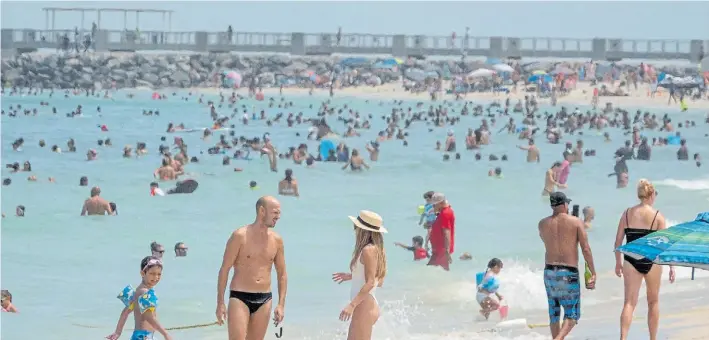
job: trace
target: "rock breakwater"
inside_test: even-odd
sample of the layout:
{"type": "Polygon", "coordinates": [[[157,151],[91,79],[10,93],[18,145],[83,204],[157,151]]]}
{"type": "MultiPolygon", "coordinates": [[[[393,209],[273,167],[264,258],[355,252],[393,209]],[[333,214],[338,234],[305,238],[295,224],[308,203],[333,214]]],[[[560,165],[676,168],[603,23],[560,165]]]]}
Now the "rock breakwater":
{"type": "MultiPolygon", "coordinates": [[[[183,55],[179,54],[157,55],[131,53],[121,54],[106,54],[65,55],[61,54],[24,54],[2,59],[2,72],[3,86],[13,86],[69,89],[80,88],[84,89],[133,88],[137,87],[166,88],[214,87],[221,84],[220,76],[225,72],[234,71],[240,74],[243,87],[253,79],[258,79],[259,86],[271,86],[283,84],[295,85],[301,80],[320,83],[329,78],[333,71],[341,72],[337,58],[327,57],[310,57],[296,58],[283,55],[261,56],[253,56],[230,54],[201,54],[183,55]]],[[[378,72],[381,82],[391,81],[399,78],[400,72],[391,69],[378,72]]],[[[360,75],[370,71],[368,67],[376,61],[373,59],[365,65],[355,66],[351,69],[361,69],[360,75]]]]}

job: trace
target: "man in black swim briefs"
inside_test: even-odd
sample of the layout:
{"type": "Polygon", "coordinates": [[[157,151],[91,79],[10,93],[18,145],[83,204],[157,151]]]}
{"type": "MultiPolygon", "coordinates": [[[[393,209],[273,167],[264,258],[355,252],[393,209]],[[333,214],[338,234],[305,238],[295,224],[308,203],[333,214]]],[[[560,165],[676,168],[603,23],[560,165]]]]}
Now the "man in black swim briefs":
{"type": "Polygon", "coordinates": [[[245,340],[248,333],[248,340],[264,339],[268,327],[270,311],[272,306],[271,277],[272,268],[275,266],[278,284],[278,303],[273,316],[273,320],[276,326],[282,322],[287,288],[287,279],[283,241],[280,235],[273,230],[280,216],[280,203],[272,196],[263,196],[256,203],[256,219],[252,224],[241,227],[233,232],[227,243],[218,277],[216,318],[219,325],[223,324],[225,316],[228,322],[229,340],[245,340]],[[228,276],[233,267],[234,272],[230,285],[228,311],[225,305],[224,297],[228,276]]]}

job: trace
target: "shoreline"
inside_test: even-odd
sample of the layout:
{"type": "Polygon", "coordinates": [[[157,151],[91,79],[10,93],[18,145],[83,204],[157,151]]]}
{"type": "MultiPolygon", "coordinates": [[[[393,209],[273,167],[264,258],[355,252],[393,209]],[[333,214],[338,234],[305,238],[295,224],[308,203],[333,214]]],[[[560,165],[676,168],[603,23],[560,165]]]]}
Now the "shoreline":
{"type": "MultiPolygon", "coordinates": [[[[335,98],[350,97],[365,100],[402,100],[423,102],[425,104],[438,103],[454,101],[455,97],[450,94],[442,94],[439,100],[432,102],[427,92],[413,93],[404,90],[398,82],[375,87],[365,86],[355,88],[349,87],[335,90],[335,98]]],[[[653,98],[646,95],[650,85],[645,84],[629,96],[623,97],[599,97],[599,108],[610,102],[614,107],[655,110],[680,111],[679,103],[667,105],[668,95],[665,91],[653,98]]],[[[571,91],[568,95],[558,98],[556,107],[567,106],[582,106],[587,107],[591,105],[591,94],[594,88],[587,82],[579,82],[577,89],[571,91]]],[[[149,91],[161,93],[182,92],[189,92],[208,95],[217,95],[221,93],[227,96],[233,92],[243,96],[248,96],[248,90],[244,88],[235,89],[217,88],[194,88],[177,89],[173,88],[165,89],[149,89],[145,88],[123,89],[123,91],[149,91]]],[[[509,97],[511,101],[524,100],[525,95],[534,95],[534,93],[510,92],[509,94],[473,93],[463,96],[461,100],[468,101],[481,101],[485,102],[504,101],[509,97]]],[[[702,110],[709,114],[709,100],[687,101],[690,111],[702,110]]],[[[289,95],[308,96],[310,88],[284,87],[284,98],[289,95]]],[[[275,87],[262,88],[265,97],[274,97],[279,95],[279,88],[275,87]]],[[[328,89],[317,88],[313,92],[313,96],[328,96],[328,89]]],[[[550,98],[543,98],[538,100],[540,104],[546,106],[550,104],[550,98]]]]}

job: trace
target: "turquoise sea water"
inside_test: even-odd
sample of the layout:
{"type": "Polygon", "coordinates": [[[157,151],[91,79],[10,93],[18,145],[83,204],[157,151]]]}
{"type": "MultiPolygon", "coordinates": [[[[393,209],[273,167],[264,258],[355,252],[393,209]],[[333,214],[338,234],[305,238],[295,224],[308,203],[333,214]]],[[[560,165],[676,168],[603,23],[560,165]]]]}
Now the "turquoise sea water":
{"type": "MultiPolygon", "coordinates": [[[[462,150],[462,161],[441,162],[441,153],[434,150],[435,140],[443,141],[447,128],[433,128],[416,122],[409,131],[409,147],[396,140],[382,143],[380,160],[364,173],[342,172],[339,164],[318,164],[310,169],[281,161],[278,173],[269,172],[266,160],[235,161],[229,166],[221,166],[221,156],[208,156],[206,151],[219,137],[203,142],[199,133],[182,133],[191,154],[200,157],[200,163],[186,165],[200,185],[194,194],[151,198],[148,186],[160,161],[157,151],[161,136],[173,137],[165,133],[167,122],[182,123],[191,128],[210,126],[209,109],[192,98],[189,102],[178,101],[179,96],[163,101],[150,101],[148,92],[140,92],[130,101],[120,92],[114,101],[94,98],[53,96],[2,97],[2,109],[15,105],[39,109],[39,116],[2,117],[2,164],[30,160],[39,182],[26,182],[27,173],[1,172],[14,183],[2,187],[2,211],[8,216],[2,220],[2,288],[10,290],[21,313],[2,316],[2,339],[40,338],[53,339],[100,338],[111,333],[122,307],[115,297],[122,286],[139,283],[139,261],[149,253],[149,243],[156,239],[169,250],[180,240],[189,246],[188,258],[176,258],[166,253],[164,276],[156,290],[160,299],[159,318],[166,327],[208,323],[214,320],[216,277],[227,237],[233,229],[253,221],[255,200],[261,195],[274,194],[286,168],[293,168],[300,185],[301,199],[281,198],[282,216],[276,227],[285,240],[289,280],[284,336],[290,339],[345,339],[346,324],[336,321],[340,311],[348,302],[349,286],[332,284],[330,273],[347,270],[354,242],[349,216],[364,208],[381,214],[390,233],[385,236],[390,270],[384,287],[376,292],[385,312],[375,328],[375,339],[440,339],[452,332],[462,332],[475,339],[475,331],[495,324],[475,322],[474,276],[492,256],[504,259],[502,294],[510,301],[511,317],[524,317],[540,323],[546,322],[546,301],[540,270],[543,263],[543,248],[537,233],[537,221],[550,213],[546,200],[540,198],[545,170],[561,157],[563,145],[551,145],[538,141],[542,154],[541,164],[526,164],[524,152],[513,147],[521,142],[513,135],[493,134],[492,144],[480,152],[509,155],[509,162],[475,161],[471,152],[462,150]],[[394,241],[407,242],[415,235],[423,235],[416,213],[422,193],[430,189],[445,193],[457,214],[456,253],[471,252],[475,259],[469,262],[454,261],[450,274],[412,261],[411,254],[392,246],[394,241]],[[78,217],[89,188],[77,186],[80,176],[101,187],[102,196],[118,204],[118,217],[78,217]],[[150,152],[146,157],[125,159],[120,156],[123,145],[145,141],[150,152]],[[85,117],[67,118],[63,114],[83,104],[85,117]],[[488,178],[488,169],[501,165],[505,179],[488,178]],[[84,154],[90,147],[99,151],[98,161],[87,162],[84,154]],[[12,151],[11,142],[22,136],[26,141],[22,151],[12,151]],[[111,137],[114,147],[97,147],[96,140],[111,137]],[[14,206],[26,205],[25,218],[14,217],[14,206]],[[76,139],[77,153],[66,152],[66,140],[76,139]],[[161,116],[142,116],[142,109],[160,110],[161,116]],[[53,143],[65,150],[62,155],[49,152],[53,143]],[[260,190],[248,190],[250,180],[258,181],[260,190]],[[49,100],[50,107],[38,107],[39,100],[49,100]],[[36,145],[41,138],[49,144],[43,149],[36,145]],[[97,124],[106,124],[110,132],[101,132],[97,124]],[[52,105],[60,114],[51,115],[52,105]],[[57,183],[46,182],[51,175],[57,183]],[[102,115],[94,110],[101,105],[102,115]]],[[[575,204],[594,206],[597,217],[589,236],[601,277],[598,291],[585,293],[584,304],[592,305],[622,298],[622,281],[612,277],[614,235],[621,212],[636,201],[634,183],[642,177],[655,181],[661,194],[656,205],[671,221],[689,220],[709,206],[709,180],[706,169],[675,161],[676,146],[654,148],[652,162],[630,162],[631,186],[620,191],[606,174],[613,171],[612,153],[627,138],[618,130],[608,130],[615,141],[609,145],[596,133],[565,137],[565,141],[581,139],[598,154],[572,166],[567,193],[575,204]]],[[[255,137],[269,131],[279,151],[303,142],[309,125],[267,127],[264,121],[253,121],[246,127],[236,122],[236,136],[255,137]]],[[[344,139],[349,146],[361,149],[385,126],[379,117],[392,111],[392,104],[353,98],[335,98],[333,103],[373,115],[374,129],[362,132],[362,137],[344,139]]],[[[687,119],[698,121],[697,128],[679,129],[688,141],[690,152],[709,156],[709,140],[701,111],[675,112],[669,110],[650,110],[659,115],[668,111],[676,122],[687,119]]],[[[174,339],[226,339],[225,328],[209,327],[172,333],[174,339]]],[[[300,112],[312,117],[322,97],[290,97],[296,107],[284,110],[267,109],[268,114],[300,112]]],[[[461,147],[467,127],[478,127],[480,118],[467,117],[454,127],[461,147]]],[[[691,289],[687,271],[681,270],[679,283],[670,289],[691,289]]],[[[344,127],[332,115],[328,120],[334,130],[342,132],[344,127]]],[[[266,102],[239,101],[260,111],[266,102]]],[[[308,141],[311,152],[316,151],[316,142],[308,141]]],[[[222,115],[232,113],[225,107],[218,110],[222,115]]],[[[129,337],[132,319],[123,334],[129,337]]],[[[666,133],[646,132],[652,138],[666,133]]]]}

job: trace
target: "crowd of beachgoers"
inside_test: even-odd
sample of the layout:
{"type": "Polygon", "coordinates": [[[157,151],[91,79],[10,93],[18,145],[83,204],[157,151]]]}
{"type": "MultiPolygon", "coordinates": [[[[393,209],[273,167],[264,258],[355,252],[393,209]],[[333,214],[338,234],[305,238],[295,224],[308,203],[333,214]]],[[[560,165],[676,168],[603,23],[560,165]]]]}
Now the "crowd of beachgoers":
{"type": "MultiPolygon", "coordinates": [[[[482,150],[495,142],[494,134],[503,133],[517,136],[521,144],[498,154],[486,153],[484,157],[502,165],[489,169],[488,176],[502,178],[507,154],[521,148],[527,153],[526,162],[540,163],[539,146],[559,148],[558,159],[549,160],[541,195],[548,196],[554,212],[550,220],[540,220],[540,229],[550,260],[545,277],[550,301],[564,301],[564,326],[550,329],[555,338],[564,338],[579,317],[573,302],[580,298],[574,294],[554,297],[560,290],[581,288],[558,287],[565,278],[578,276],[578,244],[594,275],[586,287],[592,290],[595,274],[587,240],[583,235],[592,224],[594,212],[592,207],[583,208],[583,219],[570,217],[568,197],[558,191],[567,188],[571,165],[610,151],[589,149],[584,146],[584,131],[601,133],[614,153],[615,165],[607,170],[619,189],[629,186],[630,160],[652,161],[652,148],[673,148],[678,162],[690,162],[702,168],[702,157],[682,135],[685,130],[707,128],[709,113],[703,122],[674,116],[653,108],[629,109],[601,101],[602,85],[627,87],[628,97],[658,107],[673,105],[687,111],[687,106],[709,108],[702,92],[696,97],[681,86],[658,90],[656,73],[644,65],[615,74],[613,70],[604,78],[584,82],[576,68],[563,72],[524,72],[520,64],[510,63],[512,81],[503,93],[467,94],[457,90],[460,81],[424,80],[431,98],[404,91],[407,83],[376,87],[360,93],[363,100],[391,104],[391,112],[361,113],[326,97],[308,109],[313,113],[294,112],[290,96],[313,95],[316,89],[292,90],[284,86],[264,90],[250,85],[248,91],[220,88],[206,91],[195,89],[186,94],[170,91],[155,91],[152,96],[155,101],[194,101],[204,106],[211,118],[210,128],[197,129],[178,122],[169,123],[159,141],[153,181],[149,184],[152,195],[190,194],[199,188],[197,181],[190,176],[189,166],[204,157],[221,157],[223,166],[231,166],[231,161],[265,157],[272,172],[284,171],[284,178],[277,183],[279,195],[300,197],[299,185],[292,169],[298,167],[315,167],[320,162],[337,162],[346,171],[366,171],[380,161],[380,149],[393,142],[407,146],[410,139],[424,137],[412,134],[410,126],[421,125],[448,130],[445,139],[431,141],[431,146],[440,151],[442,162],[451,162],[470,151],[477,161],[483,158],[482,150]],[[303,143],[286,145],[272,137],[272,128],[306,126],[308,133],[299,136],[303,143]],[[206,155],[193,151],[176,132],[198,132],[207,149],[206,155]],[[472,126],[462,135],[454,131],[464,116],[479,117],[480,126],[472,126]],[[264,123],[264,133],[256,136],[239,133],[239,126],[264,123]],[[346,139],[365,135],[373,139],[362,149],[350,146],[346,139]],[[628,140],[612,141],[608,130],[621,130],[628,140]],[[567,240],[574,247],[555,251],[553,243],[567,240]],[[386,128],[378,131],[371,129],[377,119],[386,121],[386,128]],[[261,103],[258,109],[239,103],[254,98],[261,103]],[[319,141],[317,150],[308,149],[307,141],[319,141]],[[513,85],[520,80],[534,89],[513,85]],[[568,92],[565,102],[556,95],[568,92]],[[552,217],[560,214],[566,217],[556,221],[552,217]],[[551,104],[553,111],[540,108],[551,104]],[[521,79],[522,74],[537,79],[521,79]]],[[[236,317],[262,318],[259,308],[267,304],[266,321],[271,310],[270,271],[275,264],[280,287],[285,270],[281,252],[283,240],[271,231],[280,215],[280,202],[271,196],[258,200],[256,222],[234,232],[226,248],[219,285],[223,293],[230,268],[245,270],[242,261],[249,261],[238,249],[269,255],[255,264],[268,272],[268,285],[234,277],[229,297],[244,302],[233,310],[229,301],[229,333],[260,332],[264,325],[231,324],[236,317]],[[243,240],[264,231],[258,250],[243,240]],[[255,294],[251,288],[268,286],[268,295],[255,294]]],[[[368,210],[351,219],[357,231],[356,250],[350,267],[353,273],[338,273],[332,278],[338,282],[353,280],[352,304],[344,308],[340,318],[353,321],[350,330],[364,340],[379,316],[376,301],[369,298],[386,275],[382,217],[368,210]]],[[[412,245],[398,244],[414,252],[415,259],[430,259],[428,264],[448,269],[453,246],[454,217],[443,192],[424,192],[425,205],[420,218],[428,230],[425,239],[414,239],[412,245]]],[[[101,109],[78,106],[70,112],[58,112],[51,101],[64,97],[104,97],[108,106],[118,96],[127,101],[147,93],[143,91],[124,92],[87,90],[52,90],[33,88],[4,88],[3,97],[38,96],[37,105],[3,105],[2,115],[16,119],[51,114],[71,118],[87,114],[101,116],[101,109]]],[[[143,282],[135,291],[128,287],[121,299],[127,305],[119,322],[120,329],[108,338],[116,340],[135,303],[136,329],[146,331],[137,335],[147,338],[157,331],[169,340],[170,336],[150,313],[158,307],[153,287],[160,281],[162,245],[151,244],[152,255],[141,262],[143,282]]],[[[637,185],[640,204],[625,211],[626,227],[646,222],[649,231],[665,228],[664,217],[651,208],[657,193],[647,180],[637,185]]],[[[86,161],[101,162],[100,147],[113,145],[110,138],[100,139],[95,146],[80,146],[70,137],[65,144],[48,143],[43,139],[29,146],[22,135],[16,135],[11,149],[47,148],[56,153],[86,152],[86,161]]],[[[493,258],[479,283],[481,313],[486,317],[503,306],[495,276],[502,268],[502,262],[493,258]]],[[[617,271],[633,286],[635,299],[624,313],[632,316],[641,280],[659,287],[660,267],[624,266],[617,271]]],[[[100,187],[93,186],[82,210],[82,215],[116,215],[118,206],[102,196],[100,187]]],[[[31,173],[35,170],[29,161],[13,161],[7,165],[11,175],[2,180],[5,187],[18,180],[45,181],[31,173]]],[[[148,140],[122,147],[123,158],[149,157],[148,140]]],[[[16,312],[10,291],[3,290],[3,311],[16,312]]],[[[487,78],[492,88],[499,88],[506,80],[496,72],[487,78]]],[[[280,289],[274,320],[281,323],[284,309],[280,289]]],[[[329,88],[329,97],[358,93],[335,86],[329,88]]],[[[549,306],[552,325],[560,321],[558,307],[549,306]]],[[[228,313],[218,298],[217,317],[220,323],[228,313]]],[[[42,212],[28,211],[19,204],[14,213],[18,217],[42,212]]],[[[161,115],[159,110],[145,108],[143,115],[161,115]]],[[[179,243],[175,251],[186,256],[186,244],[179,243]]],[[[80,177],[79,185],[89,187],[90,178],[80,177]]],[[[622,328],[626,335],[631,319],[625,318],[622,328]]],[[[657,320],[650,327],[650,333],[657,332],[657,320]]],[[[587,71],[595,75],[592,64],[585,64],[587,71]]],[[[22,154],[5,154],[5,160],[22,154]]],[[[260,184],[252,181],[252,189],[260,184]]],[[[569,66],[557,65],[554,70],[569,66]]]]}

